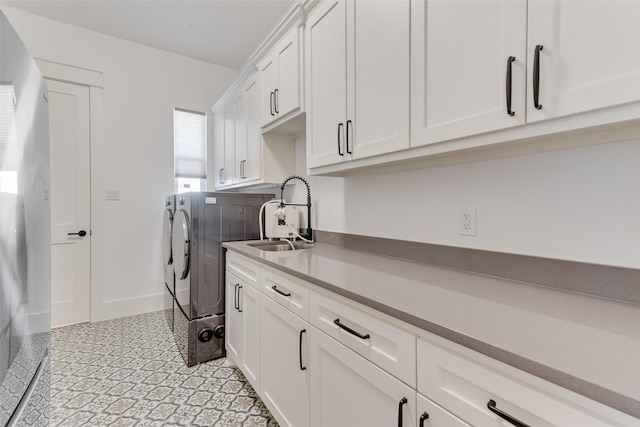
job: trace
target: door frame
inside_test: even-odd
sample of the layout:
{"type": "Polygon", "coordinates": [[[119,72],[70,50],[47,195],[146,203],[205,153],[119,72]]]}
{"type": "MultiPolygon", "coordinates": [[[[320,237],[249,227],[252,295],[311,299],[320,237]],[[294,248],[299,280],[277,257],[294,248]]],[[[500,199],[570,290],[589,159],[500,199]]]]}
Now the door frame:
{"type": "Polygon", "coordinates": [[[102,104],[103,76],[102,72],[55,62],[39,58],[34,58],[44,78],[89,87],[90,129],[90,221],[91,238],[90,251],[90,322],[102,321],[102,252],[103,242],[102,238],[103,224],[102,218],[103,210],[102,190],[103,186],[102,178],[103,174],[101,158],[103,142],[103,123],[102,104]]]}

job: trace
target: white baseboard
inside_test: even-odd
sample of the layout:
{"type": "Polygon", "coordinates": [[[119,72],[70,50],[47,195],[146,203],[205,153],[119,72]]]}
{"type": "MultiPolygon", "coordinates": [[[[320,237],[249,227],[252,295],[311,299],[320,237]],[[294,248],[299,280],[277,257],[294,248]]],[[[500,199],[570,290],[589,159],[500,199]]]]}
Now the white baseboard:
{"type": "Polygon", "coordinates": [[[171,308],[169,296],[169,292],[157,294],[142,297],[103,302],[102,307],[102,320],[108,320],[123,317],[147,313],[171,308]]]}
{"type": "Polygon", "coordinates": [[[27,319],[27,324],[26,328],[25,335],[29,335],[44,332],[50,331],[51,327],[51,314],[50,310],[45,312],[35,313],[29,313],[27,319]]]}

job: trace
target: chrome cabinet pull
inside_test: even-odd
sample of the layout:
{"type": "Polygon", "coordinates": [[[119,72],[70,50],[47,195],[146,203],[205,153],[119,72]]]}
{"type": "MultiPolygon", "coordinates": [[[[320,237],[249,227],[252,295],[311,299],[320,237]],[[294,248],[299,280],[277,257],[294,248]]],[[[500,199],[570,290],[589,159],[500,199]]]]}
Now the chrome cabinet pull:
{"type": "Polygon", "coordinates": [[[539,102],[540,78],[540,53],[543,49],[543,45],[537,45],[535,48],[534,58],[533,73],[533,89],[534,105],[536,109],[541,110],[542,106],[539,102]]]}
{"type": "Polygon", "coordinates": [[[507,61],[506,82],[506,95],[507,113],[509,116],[513,116],[516,114],[511,110],[512,104],[512,63],[517,59],[513,56],[509,56],[507,61]]]}
{"type": "Polygon", "coordinates": [[[531,427],[527,424],[526,424],[505,412],[497,408],[496,403],[492,398],[487,404],[487,408],[492,412],[513,425],[517,427],[531,427]]]}
{"type": "Polygon", "coordinates": [[[365,334],[365,335],[361,334],[347,326],[339,322],[341,321],[337,317],[334,321],[335,324],[344,330],[350,333],[351,334],[356,336],[361,339],[370,339],[370,335],[369,334],[365,334]]]}

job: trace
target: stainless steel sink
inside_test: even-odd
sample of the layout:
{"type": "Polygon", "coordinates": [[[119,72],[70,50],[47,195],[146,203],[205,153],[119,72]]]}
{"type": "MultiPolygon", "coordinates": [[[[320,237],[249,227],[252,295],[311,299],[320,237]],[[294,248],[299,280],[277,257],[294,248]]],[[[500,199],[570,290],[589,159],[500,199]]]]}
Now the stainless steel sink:
{"type": "Polygon", "coordinates": [[[281,241],[273,241],[267,242],[263,242],[249,243],[248,245],[257,249],[268,251],[289,251],[296,250],[300,250],[309,248],[313,247],[313,244],[301,241],[297,241],[291,242],[294,248],[289,244],[285,242],[281,241]]]}

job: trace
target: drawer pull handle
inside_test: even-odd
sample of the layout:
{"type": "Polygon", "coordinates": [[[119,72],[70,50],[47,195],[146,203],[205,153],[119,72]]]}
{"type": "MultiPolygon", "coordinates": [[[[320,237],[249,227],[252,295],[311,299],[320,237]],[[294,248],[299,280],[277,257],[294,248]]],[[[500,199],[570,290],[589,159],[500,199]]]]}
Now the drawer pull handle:
{"type": "Polygon", "coordinates": [[[349,142],[349,138],[350,128],[352,128],[352,122],[351,120],[347,120],[346,125],[346,152],[349,154],[353,154],[349,147],[350,147],[349,142]]]}
{"type": "Polygon", "coordinates": [[[403,427],[403,412],[402,410],[404,405],[408,403],[408,401],[406,397],[404,397],[399,401],[398,412],[398,427],[403,427]]]}
{"type": "Polygon", "coordinates": [[[286,293],[278,289],[276,285],[272,286],[272,289],[279,294],[285,297],[290,297],[291,295],[291,293],[286,293]]]}
{"type": "Polygon", "coordinates": [[[429,414],[426,412],[425,412],[420,416],[419,423],[419,427],[424,427],[424,424],[427,419],[429,419],[429,414]]]}
{"type": "Polygon", "coordinates": [[[234,307],[237,311],[239,309],[238,298],[238,290],[239,284],[235,284],[234,289],[234,307]]]}
{"type": "Polygon", "coordinates": [[[241,298],[240,300],[241,293],[241,289],[243,288],[240,284],[238,287],[238,312],[243,312],[242,308],[241,307],[241,298]]]}
{"type": "Polygon", "coordinates": [[[507,61],[506,82],[506,95],[507,113],[509,116],[513,116],[516,114],[511,110],[512,104],[512,63],[517,59],[513,56],[509,56],[507,61]]]}
{"type": "Polygon", "coordinates": [[[306,333],[306,329],[302,329],[300,332],[299,339],[299,358],[300,370],[305,370],[308,368],[305,366],[303,366],[302,355],[302,342],[303,334],[306,333]]]}
{"type": "Polygon", "coordinates": [[[533,73],[533,92],[534,104],[535,108],[539,110],[542,109],[542,105],[539,103],[540,81],[540,53],[543,49],[543,45],[536,45],[535,50],[534,56],[533,73]]]}
{"type": "Polygon", "coordinates": [[[275,116],[274,109],[274,99],[275,95],[274,92],[270,92],[270,114],[273,116],[275,116]]]}
{"type": "Polygon", "coordinates": [[[507,421],[517,427],[530,427],[529,425],[522,422],[496,407],[496,402],[491,399],[487,404],[487,408],[492,412],[497,415],[501,418],[507,421]]]}
{"type": "Polygon", "coordinates": [[[339,322],[341,321],[337,317],[334,321],[335,324],[344,330],[356,336],[361,339],[369,339],[371,335],[367,334],[365,335],[361,334],[345,325],[339,322]]]}

